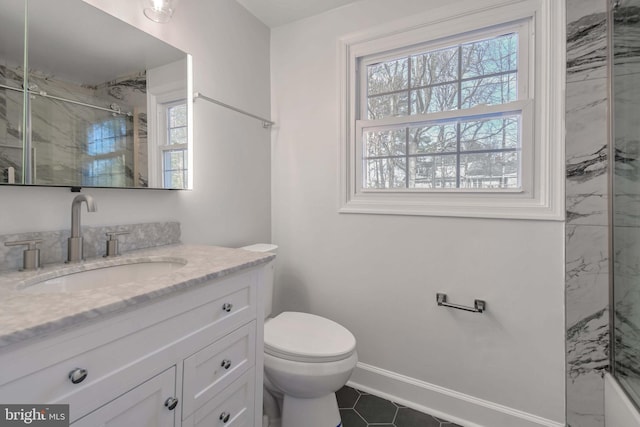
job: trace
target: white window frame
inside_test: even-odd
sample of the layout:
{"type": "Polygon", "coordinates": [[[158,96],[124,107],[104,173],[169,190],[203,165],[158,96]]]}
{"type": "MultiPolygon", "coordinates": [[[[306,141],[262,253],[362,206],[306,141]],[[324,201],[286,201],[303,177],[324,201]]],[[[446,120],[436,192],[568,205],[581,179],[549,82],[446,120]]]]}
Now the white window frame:
{"type": "Polygon", "coordinates": [[[564,0],[470,0],[435,10],[424,16],[414,17],[343,38],[339,42],[340,96],[341,101],[340,118],[340,213],[387,214],[557,220],[564,220],[564,90],[565,60],[564,37],[565,31],[564,0]],[[428,114],[432,120],[503,111],[522,111],[521,188],[493,190],[461,189],[403,189],[383,190],[362,188],[362,129],[373,122],[381,126],[424,120],[424,116],[393,117],[372,121],[360,119],[360,93],[366,83],[358,78],[360,66],[366,66],[362,58],[375,60],[376,55],[383,57],[393,51],[409,50],[406,46],[429,45],[426,50],[455,45],[457,40],[465,40],[473,33],[490,36],[493,28],[498,27],[501,33],[512,25],[519,30],[518,101],[497,106],[480,106],[465,110],[428,114]]]}
{"type": "MultiPolygon", "coordinates": [[[[167,169],[167,165],[165,163],[165,154],[167,151],[184,150],[186,154],[189,147],[188,143],[178,144],[170,144],[169,142],[171,129],[169,125],[169,110],[173,107],[184,105],[188,107],[187,99],[183,98],[176,100],[162,103],[159,113],[160,118],[158,123],[163,123],[162,131],[162,135],[158,137],[158,142],[160,173],[160,181],[163,188],[172,188],[174,187],[167,186],[164,180],[167,169]]],[[[187,169],[185,169],[188,177],[189,173],[189,169],[188,158],[187,161],[187,169]]],[[[188,185],[188,178],[185,181],[185,186],[188,185]]],[[[186,189],[186,187],[178,189],[186,189]]],[[[186,126],[188,130],[188,123],[186,126]]]]}
{"type": "MultiPolygon", "coordinates": [[[[149,140],[156,143],[149,143],[149,170],[150,186],[161,188],[168,188],[164,186],[164,151],[179,148],[186,148],[188,153],[191,149],[189,143],[182,145],[168,145],[168,108],[176,105],[183,104],[187,104],[187,114],[191,115],[189,99],[185,97],[186,93],[182,90],[164,91],[161,95],[147,95],[152,100],[147,103],[151,106],[148,116],[148,126],[149,140]]],[[[187,174],[188,178],[193,174],[189,169],[187,174]]],[[[192,162],[188,160],[188,167],[191,167],[192,162]]],[[[188,185],[185,189],[192,188],[188,185]]]]}

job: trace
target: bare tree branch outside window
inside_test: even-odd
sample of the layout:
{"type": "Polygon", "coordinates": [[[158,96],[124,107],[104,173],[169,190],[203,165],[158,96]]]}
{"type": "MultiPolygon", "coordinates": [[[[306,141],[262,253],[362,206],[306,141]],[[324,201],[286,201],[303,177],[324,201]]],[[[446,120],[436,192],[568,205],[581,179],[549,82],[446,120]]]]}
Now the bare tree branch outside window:
{"type": "MultiPolygon", "coordinates": [[[[363,187],[374,189],[448,189],[457,188],[480,189],[499,189],[518,188],[520,180],[521,119],[519,114],[494,117],[470,117],[423,125],[409,124],[382,131],[363,130],[363,187]]],[[[389,117],[406,117],[420,115],[427,117],[431,113],[466,110],[477,106],[505,104],[517,100],[518,69],[518,35],[512,33],[433,51],[423,52],[368,65],[366,70],[367,88],[366,97],[367,119],[373,121],[389,117]]]]}

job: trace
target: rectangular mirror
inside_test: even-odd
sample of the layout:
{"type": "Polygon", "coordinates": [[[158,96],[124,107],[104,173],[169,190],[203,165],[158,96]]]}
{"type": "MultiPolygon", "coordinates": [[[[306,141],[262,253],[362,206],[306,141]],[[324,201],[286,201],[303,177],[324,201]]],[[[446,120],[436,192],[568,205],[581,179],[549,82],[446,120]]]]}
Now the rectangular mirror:
{"type": "Polygon", "coordinates": [[[0,0],[0,183],[10,184],[81,187],[190,189],[191,177],[191,125],[192,119],[191,60],[189,55],[118,19],[80,0],[0,0]]]}

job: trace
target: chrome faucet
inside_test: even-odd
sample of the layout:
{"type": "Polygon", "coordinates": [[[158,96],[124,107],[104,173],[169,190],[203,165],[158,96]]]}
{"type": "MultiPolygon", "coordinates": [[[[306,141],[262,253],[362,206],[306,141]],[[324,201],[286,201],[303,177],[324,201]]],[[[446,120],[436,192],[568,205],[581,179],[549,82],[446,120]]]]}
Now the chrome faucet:
{"type": "Polygon", "coordinates": [[[97,205],[92,196],[80,194],[73,199],[71,213],[71,236],[68,240],[68,256],[67,263],[79,262],[79,261],[83,260],[83,238],[81,232],[81,204],[86,201],[88,213],[97,211],[97,205]]]}

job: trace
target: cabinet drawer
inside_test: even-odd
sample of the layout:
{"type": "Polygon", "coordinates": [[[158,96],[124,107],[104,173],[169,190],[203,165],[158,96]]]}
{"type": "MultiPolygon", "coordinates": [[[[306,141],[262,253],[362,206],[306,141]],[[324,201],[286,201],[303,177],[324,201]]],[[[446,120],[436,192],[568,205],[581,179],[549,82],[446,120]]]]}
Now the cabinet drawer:
{"type": "Polygon", "coordinates": [[[190,415],[197,409],[238,378],[255,363],[255,346],[256,322],[253,321],[185,359],[184,364],[183,407],[183,419],[190,415]]]}
{"type": "MultiPolygon", "coordinates": [[[[191,353],[181,354],[185,348],[201,348],[254,319],[256,312],[255,284],[245,274],[225,279],[211,285],[215,291],[210,299],[190,310],[110,342],[86,348],[83,336],[69,340],[64,340],[47,348],[47,354],[24,363],[35,368],[44,366],[38,360],[46,360],[50,365],[10,382],[0,385],[0,403],[70,403],[70,417],[72,422],[131,389],[145,380],[159,373],[191,353]],[[74,385],[69,378],[69,373],[79,367],[87,371],[86,379],[74,385]],[[55,355],[68,353],[70,347],[76,355],[63,360],[55,355]]],[[[97,329],[108,329],[112,326],[108,320],[95,325],[97,329]]]]}
{"type": "Polygon", "coordinates": [[[73,427],[112,427],[137,426],[174,427],[177,409],[170,410],[164,405],[167,399],[175,396],[176,370],[175,366],[150,379],[98,409],[73,423],[73,427]]]}
{"type": "Polygon", "coordinates": [[[251,368],[235,382],[225,389],[217,396],[203,405],[193,415],[183,422],[183,427],[254,427],[254,399],[255,383],[254,368],[251,368]]]}

